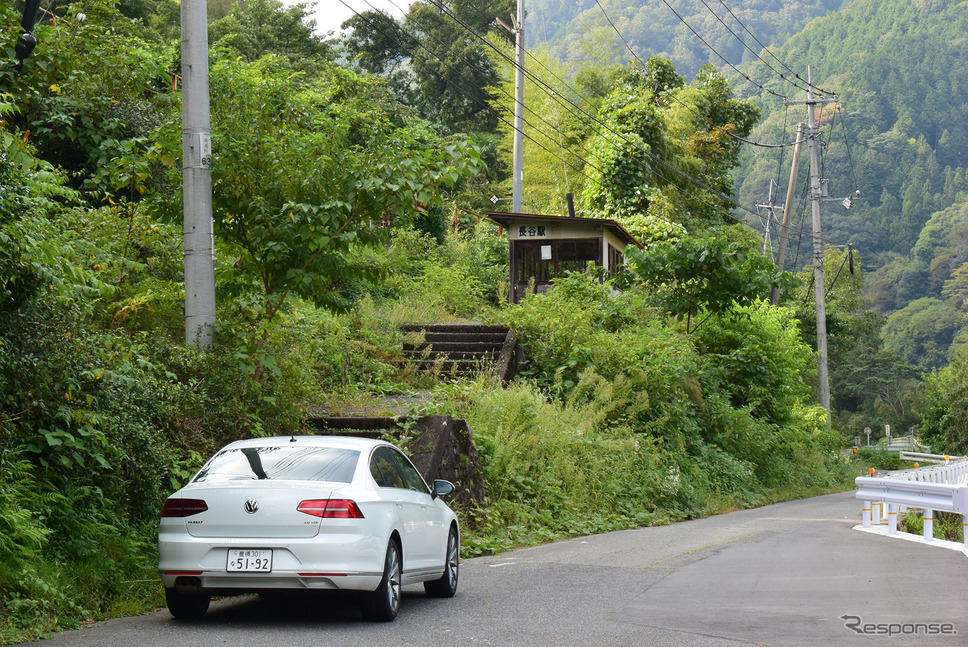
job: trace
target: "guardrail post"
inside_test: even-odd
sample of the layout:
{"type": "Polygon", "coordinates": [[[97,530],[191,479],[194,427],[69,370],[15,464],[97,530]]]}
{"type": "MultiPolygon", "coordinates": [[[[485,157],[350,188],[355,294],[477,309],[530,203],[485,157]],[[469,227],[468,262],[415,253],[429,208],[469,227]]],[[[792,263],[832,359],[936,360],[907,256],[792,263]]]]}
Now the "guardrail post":
{"type": "Polygon", "coordinates": [[[862,525],[866,528],[870,527],[871,523],[871,517],[872,505],[871,501],[865,501],[863,505],[862,514],[862,525]]]}
{"type": "Polygon", "coordinates": [[[963,528],[965,540],[964,541],[965,548],[968,549],[968,513],[963,516],[963,528]]]}
{"type": "Polygon", "coordinates": [[[923,511],[923,537],[925,542],[933,540],[933,517],[934,511],[926,508],[923,511]]]}
{"type": "Polygon", "coordinates": [[[888,534],[897,534],[897,517],[898,505],[893,503],[888,503],[888,534]]]}

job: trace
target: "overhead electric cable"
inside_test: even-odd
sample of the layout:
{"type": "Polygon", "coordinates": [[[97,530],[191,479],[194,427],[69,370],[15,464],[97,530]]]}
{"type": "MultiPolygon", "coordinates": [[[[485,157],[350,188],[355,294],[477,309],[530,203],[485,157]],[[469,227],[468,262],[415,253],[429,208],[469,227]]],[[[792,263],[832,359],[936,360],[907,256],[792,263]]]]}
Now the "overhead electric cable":
{"type": "MultiPolygon", "coordinates": [[[[475,97],[462,86],[434,71],[441,79],[453,84],[468,98],[478,103],[487,110],[499,116],[501,114],[488,104],[475,97]]],[[[428,48],[425,43],[421,43],[418,39],[401,28],[400,30],[402,34],[415,43],[415,46],[424,49],[429,55],[442,63],[444,63],[440,56],[428,48]]],[[[380,30],[378,26],[370,21],[364,16],[355,11],[352,7],[348,7],[359,15],[384,36],[391,39],[412,56],[413,56],[413,50],[407,50],[406,46],[394,40],[391,36],[380,30]]],[[[560,130],[556,126],[532,109],[525,106],[526,110],[550,128],[560,130]]],[[[552,137],[526,119],[524,119],[525,125],[539,133],[548,140],[552,140],[552,137]]],[[[574,151],[569,150],[568,154],[577,159],[582,163],[598,170],[596,166],[574,151]]],[[[510,99],[515,98],[503,88],[499,86],[497,89],[510,99]]],[[[381,11],[368,0],[364,0],[373,10],[378,12],[381,11]]],[[[434,37],[435,41],[446,48],[448,45],[438,38],[434,37]]],[[[522,133],[532,142],[539,143],[526,133],[522,133]]],[[[569,162],[563,157],[559,157],[563,164],[569,164],[569,162]]],[[[478,64],[472,63],[479,71],[483,71],[478,64]]],[[[591,153],[586,147],[581,146],[581,150],[591,153]]],[[[549,149],[541,144],[537,144],[546,151],[549,149]]],[[[555,142],[563,151],[564,147],[560,146],[560,142],[555,142]]],[[[391,2],[398,10],[401,8],[391,1],[391,2]]],[[[571,164],[574,170],[579,168],[571,164]]],[[[500,119],[507,125],[507,121],[500,119]]]]}
{"type": "MultiPolygon", "coordinates": [[[[755,211],[738,203],[735,199],[711,187],[684,171],[655,155],[650,151],[611,128],[570,100],[563,99],[569,106],[628,144],[634,146],[653,161],[678,174],[687,180],[728,204],[732,204],[737,208],[756,215],[755,211]]],[[[431,4],[460,24],[473,35],[490,47],[514,67],[514,61],[506,54],[498,49],[457,15],[440,0],[426,0],[431,4]]],[[[525,75],[538,85],[540,89],[557,101],[559,96],[556,90],[542,79],[525,70],[525,75]]],[[[747,224],[730,213],[726,216],[747,224]]]]}
{"type": "MultiPolygon", "coordinates": [[[[810,83],[778,57],[770,50],[768,46],[761,42],[756,36],[733,12],[726,4],[724,0],[718,0],[731,16],[754,40],[757,44],[781,65],[793,74],[795,78],[809,86],[810,83]]],[[[814,90],[826,95],[835,95],[836,93],[814,86],[814,90]]],[[[780,78],[785,78],[782,74],[780,78]]]]}
{"type": "MultiPolygon", "coordinates": [[[[580,115],[607,131],[613,136],[636,148],[659,165],[675,173],[707,192],[708,196],[717,198],[724,203],[755,215],[754,211],[740,204],[733,198],[712,187],[659,157],[621,133],[614,130],[586,111],[579,105],[567,98],[563,98],[555,88],[532,73],[526,71],[526,75],[534,82],[538,88],[558,104],[576,116],[580,115]]],[[[427,0],[430,4],[459,24],[460,26],[493,50],[508,63],[515,65],[512,59],[482,36],[473,28],[441,2],[434,0],[427,0]]],[[[655,167],[651,170],[666,182],[676,184],[660,168],[655,167]]],[[[560,159],[545,146],[528,136],[528,139],[553,156],[560,159]]],[[[725,213],[724,216],[744,224],[748,223],[730,213],[725,213]]],[[[362,15],[344,0],[339,0],[357,15],[362,15]]],[[[592,126],[592,130],[599,136],[606,137],[603,132],[592,126]]],[[[467,97],[474,99],[469,92],[455,84],[467,97]]],[[[504,124],[509,125],[505,119],[488,106],[504,124]]],[[[582,160],[589,166],[601,173],[600,169],[586,160],[582,160]]],[[[373,25],[380,33],[396,42],[392,37],[373,25]]],[[[588,178],[585,172],[572,164],[571,166],[588,178]]],[[[441,80],[449,81],[446,77],[434,71],[441,80]]],[[[426,51],[427,46],[421,45],[426,51]]],[[[478,99],[473,100],[483,104],[478,99]]],[[[582,158],[572,153],[575,157],[582,158]]],[[[433,55],[439,60],[439,56],[433,55]]]]}
{"type": "Polygon", "coordinates": [[[669,4],[668,0],[662,0],[663,3],[707,48],[738,74],[755,86],[761,90],[784,100],[787,100],[787,97],[774,91],[769,89],[755,81],[734,65],[720,53],[704,38],[669,4]]]}
{"type": "MultiPolygon", "coordinates": [[[[634,50],[609,16],[598,0],[596,0],[596,5],[598,6],[606,20],[625,45],[630,54],[637,60],[645,71],[646,65],[634,50]]],[[[724,132],[730,137],[739,141],[755,146],[767,148],[772,148],[790,146],[794,146],[798,142],[794,142],[787,144],[764,144],[745,139],[729,131],[724,129],[724,132]]],[[[685,103],[674,94],[671,94],[672,98],[680,105],[695,114],[701,118],[706,118],[694,108],[685,103]]]]}
{"type": "Polygon", "coordinates": [[[784,149],[806,141],[806,139],[803,139],[792,142],[780,144],[765,144],[749,140],[731,133],[727,132],[727,134],[734,139],[756,147],[772,149],[784,149]]]}
{"type": "MultiPolygon", "coordinates": [[[[539,120],[549,128],[555,130],[560,130],[560,125],[553,124],[542,115],[525,104],[524,109],[539,120]]],[[[419,39],[410,34],[406,33],[401,26],[401,32],[413,40],[430,55],[443,63],[443,61],[440,56],[430,50],[424,43],[420,43],[419,39]]],[[[552,137],[546,134],[532,123],[525,120],[525,124],[529,127],[540,133],[545,137],[551,141],[552,137]]],[[[498,84],[496,89],[513,102],[515,98],[512,94],[498,84]]],[[[446,49],[449,49],[452,45],[445,43],[438,37],[432,36],[433,40],[446,49]]],[[[579,159],[583,162],[587,163],[583,157],[569,150],[569,154],[579,159]]],[[[487,72],[476,62],[472,62],[473,67],[481,72],[487,72]]],[[[586,153],[592,154],[584,144],[580,144],[580,149],[586,153]]],[[[380,11],[368,0],[364,0],[374,11],[380,11]]],[[[389,1],[400,11],[400,7],[392,0],[389,1]]],[[[470,94],[466,93],[469,99],[470,94]]]]}
{"type": "Polygon", "coordinates": [[[640,64],[644,70],[646,66],[642,60],[632,49],[628,42],[618,29],[607,13],[604,8],[598,0],[595,0],[595,4],[598,6],[606,20],[625,45],[626,48],[640,64]]]}
{"type": "Polygon", "coordinates": [[[860,186],[856,174],[852,158],[850,139],[846,123],[846,112],[842,110],[837,112],[839,113],[844,136],[844,142],[848,160],[849,167],[855,190],[859,190],[860,186]]]}
{"type": "Polygon", "coordinates": [[[791,84],[800,89],[805,91],[809,89],[809,85],[802,86],[791,80],[784,74],[776,69],[766,61],[737,34],[733,30],[709,5],[707,0],[700,0],[706,8],[740,44],[771,71],[777,75],[781,79],[791,84]]]}
{"type": "MultiPolygon", "coordinates": [[[[500,113],[491,106],[481,101],[475,97],[462,86],[434,70],[430,70],[441,80],[450,83],[470,99],[478,102],[487,110],[493,112],[498,119],[513,129],[514,125],[505,119],[500,113]]],[[[358,11],[344,0],[339,1],[354,13],[367,21],[367,23],[382,35],[393,42],[412,57],[414,52],[391,35],[383,31],[380,27],[358,11]]],[[[523,133],[524,137],[547,152],[555,158],[570,166],[579,173],[590,179],[582,167],[577,166],[558,156],[551,150],[526,133],[523,133]]],[[[596,170],[602,172],[595,164],[571,152],[571,154],[581,160],[583,164],[596,170]]],[[[437,61],[442,59],[427,50],[437,61]]],[[[404,35],[410,36],[405,31],[404,35]]]]}

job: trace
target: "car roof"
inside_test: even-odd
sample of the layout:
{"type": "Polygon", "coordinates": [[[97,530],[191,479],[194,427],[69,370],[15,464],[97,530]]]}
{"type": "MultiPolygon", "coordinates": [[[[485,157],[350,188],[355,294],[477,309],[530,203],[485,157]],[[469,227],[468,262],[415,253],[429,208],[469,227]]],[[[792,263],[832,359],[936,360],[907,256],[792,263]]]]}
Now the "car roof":
{"type": "Polygon", "coordinates": [[[328,447],[357,450],[362,452],[378,446],[391,444],[383,440],[348,436],[318,436],[297,435],[293,436],[283,436],[245,439],[233,442],[225,446],[223,449],[249,447],[273,447],[277,446],[296,447],[328,447]]]}

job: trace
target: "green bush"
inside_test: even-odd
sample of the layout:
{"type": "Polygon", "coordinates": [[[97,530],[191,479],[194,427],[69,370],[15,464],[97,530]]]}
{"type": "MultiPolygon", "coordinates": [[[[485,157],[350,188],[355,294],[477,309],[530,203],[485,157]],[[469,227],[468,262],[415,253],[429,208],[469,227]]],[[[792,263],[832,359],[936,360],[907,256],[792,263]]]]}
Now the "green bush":
{"type": "Polygon", "coordinates": [[[862,465],[866,468],[872,468],[876,470],[901,470],[911,465],[901,460],[899,452],[885,450],[874,447],[861,447],[853,459],[862,465]]]}
{"type": "MultiPolygon", "coordinates": [[[[932,536],[937,539],[963,543],[964,531],[963,518],[961,514],[938,511],[933,511],[933,521],[932,536]]],[[[924,529],[923,510],[911,508],[899,518],[899,530],[917,535],[923,536],[924,529]]]]}

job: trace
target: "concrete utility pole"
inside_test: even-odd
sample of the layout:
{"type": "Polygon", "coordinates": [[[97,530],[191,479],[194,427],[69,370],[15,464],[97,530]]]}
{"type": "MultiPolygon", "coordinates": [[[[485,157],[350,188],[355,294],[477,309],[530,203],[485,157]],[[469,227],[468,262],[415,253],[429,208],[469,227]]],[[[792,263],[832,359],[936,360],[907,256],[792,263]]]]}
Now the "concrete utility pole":
{"type": "Polygon", "coordinates": [[[215,308],[214,252],[212,215],[211,152],[211,138],[206,0],[181,0],[182,107],[183,195],[183,218],[185,285],[185,343],[204,349],[210,347],[214,338],[215,308]]]}
{"type": "MultiPolygon", "coordinates": [[[[781,273],[784,269],[789,234],[789,230],[794,196],[796,188],[799,160],[803,138],[803,124],[798,124],[795,141],[792,164],[784,208],[776,264],[781,273]]],[[[771,290],[771,305],[777,306],[779,298],[779,286],[771,290]]]]}
{"type": "Polygon", "coordinates": [[[820,204],[822,200],[822,188],[819,173],[819,159],[818,132],[815,109],[817,104],[837,103],[838,97],[816,98],[812,81],[812,70],[808,65],[808,93],[806,102],[788,102],[793,104],[806,103],[808,110],[808,130],[807,134],[810,158],[810,191],[813,229],[814,273],[816,312],[819,388],[820,402],[827,412],[828,422],[830,418],[830,395],[828,365],[825,301],[825,287],[823,271],[824,248],[820,215],[820,204]]]}
{"type": "Polygon", "coordinates": [[[822,194],[819,173],[819,160],[818,133],[815,112],[816,101],[814,94],[810,67],[808,67],[808,95],[807,99],[811,185],[811,202],[813,231],[814,275],[816,302],[816,316],[820,401],[827,412],[829,422],[830,416],[830,397],[828,367],[825,302],[825,284],[823,270],[823,261],[824,249],[820,213],[820,205],[822,194]]]}
{"type": "Polygon", "coordinates": [[[522,213],[523,179],[523,128],[524,96],[524,0],[517,0],[517,15],[514,24],[514,28],[516,39],[516,48],[515,65],[516,69],[515,84],[514,138],[513,143],[513,177],[512,212],[517,213],[522,213]]]}

